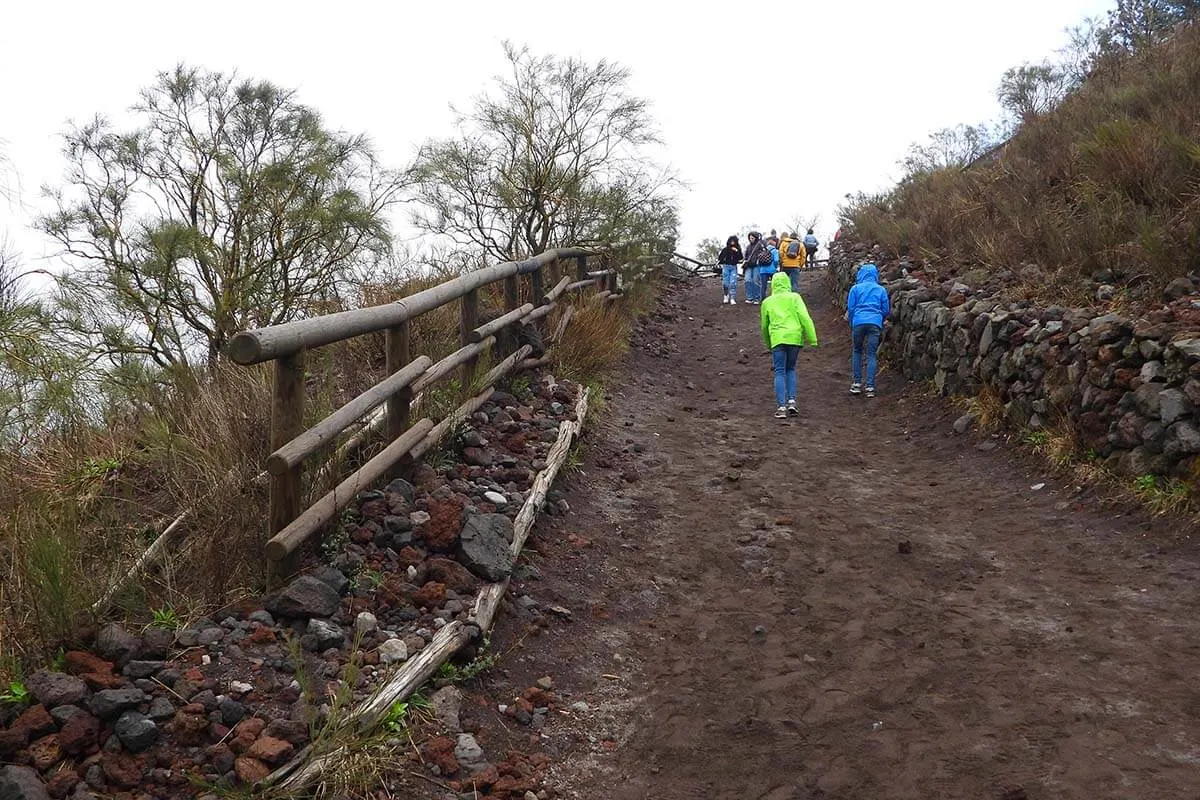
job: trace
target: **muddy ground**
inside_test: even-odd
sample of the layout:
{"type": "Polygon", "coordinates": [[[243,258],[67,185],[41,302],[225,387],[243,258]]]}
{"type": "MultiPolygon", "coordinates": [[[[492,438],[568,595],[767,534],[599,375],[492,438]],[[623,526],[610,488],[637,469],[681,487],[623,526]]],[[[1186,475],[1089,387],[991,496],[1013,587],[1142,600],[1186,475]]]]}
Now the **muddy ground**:
{"type": "Polygon", "coordinates": [[[541,575],[515,584],[491,644],[501,661],[467,686],[466,717],[485,751],[543,753],[551,761],[540,788],[555,797],[670,800],[688,798],[1179,798],[1200,796],[1200,600],[1200,559],[1189,528],[1178,520],[1153,519],[1073,485],[1028,453],[979,433],[953,434],[956,407],[885,371],[877,399],[849,396],[848,335],[820,274],[810,274],[802,286],[823,343],[800,356],[800,418],[775,421],[769,361],[759,336],[757,306],[721,306],[715,281],[678,283],[643,331],[586,442],[583,462],[568,481],[570,513],[541,522],[525,559],[541,575]],[[562,698],[541,731],[530,730],[495,709],[547,676],[562,698]]]}

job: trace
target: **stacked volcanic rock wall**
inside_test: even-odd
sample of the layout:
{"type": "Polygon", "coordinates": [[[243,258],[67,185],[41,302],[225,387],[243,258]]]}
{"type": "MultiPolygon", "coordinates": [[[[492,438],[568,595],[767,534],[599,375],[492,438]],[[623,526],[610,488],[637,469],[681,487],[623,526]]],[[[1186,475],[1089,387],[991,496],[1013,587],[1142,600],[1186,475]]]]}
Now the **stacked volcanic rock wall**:
{"type": "Polygon", "coordinates": [[[1200,474],[1200,299],[1191,298],[1197,287],[1186,277],[1170,284],[1165,305],[1132,318],[1102,310],[1050,306],[1039,308],[1026,301],[1012,302],[985,288],[974,288],[961,278],[937,283],[926,278],[905,259],[886,259],[879,249],[853,243],[838,243],[830,258],[829,277],[843,303],[861,262],[875,262],[891,298],[892,314],[880,356],[912,380],[931,380],[942,394],[975,394],[987,386],[1002,399],[1007,422],[1021,429],[1068,425],[1084,450],[1104,459],[1107,467],[1126,475],[1159,474],[1195,480],[1200,474]]]}

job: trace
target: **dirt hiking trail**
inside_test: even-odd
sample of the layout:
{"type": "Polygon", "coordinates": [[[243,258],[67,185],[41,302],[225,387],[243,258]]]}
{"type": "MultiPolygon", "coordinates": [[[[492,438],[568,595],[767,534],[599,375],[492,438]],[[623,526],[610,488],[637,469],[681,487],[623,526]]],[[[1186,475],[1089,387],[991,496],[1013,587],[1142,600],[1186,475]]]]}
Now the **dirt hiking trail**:
{"type": "Polygon", "coordinates": [[[517,602],[502,617],[492,645],[507,656],[484,688],[500,697],[548,674],[582,706],[558,716],[525,743],[546,750],[556,797],[678,800],[697,798],[1200,798],[1200,622],[1196,549],[1180,522],[1154,521],[1131,509],[1112,509],[1005,444],[988,451],[987,436],[953,435],[954,408],[884,371],[878,399],[849,396],[849,335],[820,274],[808,274],[801,285],[823,344],[799,357],[800,417],[775,421],[770,364],[758,332],[758,306],[720,306],[717,282],[694,280],[674,285],[639,335],[567,496],[572,512],[542,524],[529,557],[542,577],[514,585],[515,595],[570,612],[571,622],[531,631],[517,602]]]}

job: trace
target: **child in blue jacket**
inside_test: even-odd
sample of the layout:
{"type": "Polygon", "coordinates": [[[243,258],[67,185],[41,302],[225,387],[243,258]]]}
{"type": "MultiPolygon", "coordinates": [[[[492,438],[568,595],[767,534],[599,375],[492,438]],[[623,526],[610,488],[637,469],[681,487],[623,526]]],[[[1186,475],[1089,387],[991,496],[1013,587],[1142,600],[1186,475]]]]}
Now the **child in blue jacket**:
{"type": "Polygon", "coordinates": [[[863,392],[863,361],[866,360],[866,380],[865,391],[867,397],[874,397],[877,365],[877,352],[885,318],[890,314],[890,300],[886,289],[878,283],[878,268],[872,263],[866,263],[859,268],[854,285],[848,294],[846,317],[852,329],[852,382],[849,393],[857,395],[863,392]]]}

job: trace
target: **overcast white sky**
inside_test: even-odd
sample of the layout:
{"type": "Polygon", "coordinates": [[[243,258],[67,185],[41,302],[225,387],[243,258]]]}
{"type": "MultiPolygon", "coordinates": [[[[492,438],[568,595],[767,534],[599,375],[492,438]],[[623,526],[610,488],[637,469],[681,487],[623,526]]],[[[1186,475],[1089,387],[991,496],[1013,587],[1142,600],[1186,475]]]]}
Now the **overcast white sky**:
{"type": "Polygon", "coordinates": [[[215,0],[199,3],[128,0],[11,2],[6,6],[0,37],[0,139],[21,180],[21,204],[0,205],[0,233],[6,231],[27,266],[52,266],[54,245],[27,229],[32,216],[45,207],[39,187],[62,182],[60,135],[69,120],[85,120],[97,112],[118,118],[157,73],[181,62],[262,79],[299,90],[299,100],[320,110],[330,127],[370,134],[385,164],[405,165],[422,139],[453,134],[450,103],[465,107],[503,68],[502,39],[529,45],[535,53],[615,60],[632,70],[631,91],[648,99],[666,145],[663,155],[690,185],[681,193],[682,249],[689,255],[704,236],[724,238],[749,223],[782,228],[791,218],[821,215],[817,231],[824,241],[835,232],[834,210],[847,193],[883,189],[898,177],[895,164],[911,144],[938,128],[993,119],[1000,113],[993,92],[1005,68],[1048,56],[1065,42],[1064,28],[1108,10],[1113,0],[1010,0],[1000,3],[953,0],[848,0],[827,2],[657,3],[647,0],[608,0],[604,2],[411,2],[215,0]]]}

